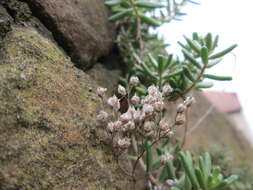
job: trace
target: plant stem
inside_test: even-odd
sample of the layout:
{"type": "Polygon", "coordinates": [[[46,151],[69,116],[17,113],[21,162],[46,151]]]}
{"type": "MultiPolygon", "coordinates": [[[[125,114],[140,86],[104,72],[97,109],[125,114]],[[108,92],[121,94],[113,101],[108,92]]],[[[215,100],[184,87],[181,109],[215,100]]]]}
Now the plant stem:
{"type": "Polygon", "coordinates": [[[187,133],[188,127],[188,109],[186,109],[185,117],[186,117],[185,125],[184,128],[185,126],[184,130],[184,134],[182,142],[181,149],[183,148],[186,142],[187,133]]]}

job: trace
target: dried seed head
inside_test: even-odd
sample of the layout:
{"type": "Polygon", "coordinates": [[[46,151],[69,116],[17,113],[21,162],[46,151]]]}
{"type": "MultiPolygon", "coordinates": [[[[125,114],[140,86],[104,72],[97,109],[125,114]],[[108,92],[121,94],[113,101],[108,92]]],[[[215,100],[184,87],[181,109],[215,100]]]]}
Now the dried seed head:
{"type": "Polygon", "coordinates": [[[161,156],[161,163],[164,165],[166,165],[169,161],[174,159],[174,157],[170,154],[168,153],[161,156]]]}
{"type": "Polygon", "coordinates": [[[99,87],[98,86],[97,91],[98,95],[100,96],[104,96],[106,91],[107,91],[107,88],[99,87]]]}
{"type": "Polygon", "coordinates": [[[118,93],[123,96],[127,95],[126,94],[126,90],[122,85],[118,85],[118,93]]]}
{"type": "Polygon", "coordinates": [[[108,113],[104,111],[100,111],[97,117],[98,120],[102,122],[106,122],[108,118],[108,113]]]}
{"type": "Polygon", "coordinates": [[[140,98],[136,95],[135,95],[131,98],[131,102],[134,104],[138,104],[140,102],[140,98]]]}
{"type": "Polygon", "coordinates": [[[168,84],[167,84],[163,86],[163,90],[162,93],[163,95],[167,95],[171,93],[172,91],[173,93],[173,91],[172,87],[168,84]]]}
{"type": "Polygon", "coordinates": [[[183,104],[179,104],[177,108],[177,113],[182,113],[187,109],[185,105],[183,104]]]}
{"type": "Polygon", "coordinates": [[[130,84],[135,86],[136,85],[139,83],[139,78],[136,76],[132,76],[130,79],[130,84]]]}
{"type": "Polygon", "coordinates": [[[144,131],[147,132],[151,131],[155,126],[155,123],[152,121],[145,121],[143,128],[144,131]]]}
{"type": "Polygon", "coordinates": [[[195,104],[195,98],[193,97],[187,97],[185,101],[184,102],[184,103],[186,107],[190,107],[194,102],[195,104]]]}
{"type": "Polygon", "coordinates": [[[143,112],[147,115],[153,115],[151,114],[155,111],[154,110],[153,106],[152,106],[148,104],[144,104],[143,107],[143,112]]]}
{"type": "Polygon", "coordinates": [[[163,119],[159,122],[159,127],[161,131],[165,131],[169,129],[169,122],[167,120],[163,119]]]}
{"type": "Polygon", "coordinates": [[[131,143],[129,138],[125,138],[121,139],[118,139],[117,144],[119,148],[125,149],[129,147],[131,143]]]}
{"type": "Polygon", "coordinates": [[[114,95],[114,96],[109,98],[107,101],[107,102],[114,110],[118,111],[120,108],[120,103],[118,98],[114,95]]]}

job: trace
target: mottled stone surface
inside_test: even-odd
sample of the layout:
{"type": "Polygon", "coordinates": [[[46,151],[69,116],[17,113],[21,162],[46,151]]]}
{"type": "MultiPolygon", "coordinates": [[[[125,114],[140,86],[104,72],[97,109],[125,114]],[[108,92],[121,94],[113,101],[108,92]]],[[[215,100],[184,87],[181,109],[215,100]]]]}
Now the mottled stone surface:
{"type": "Polygon", "coordinates": [[[7,34],[0,44],[0,155],[0,190],[24,190],[73,190],[91,190],[95,189],[108,190],[113,189],[122,190],[129,189],[129,180],[118,167],[109,147],[103,143],[105,132],[97,125],[96,114],[100,107],[99,100],[93,92],[97,86],[89,76],[74,67],[70,61],[54,43],[41,35],[32,27],[13,27],[12,31],[7,34]]]}
{"type": "Polygon", "coordinates": [[[104,55],[108,54],[113,43],[114,31],[112,26],[107,21],[107,11],[103,0],[46,0],[24,0],[29,3],[34,15],[39,18],[48,29],[52,32],[55,39],[64,49],[76,64],[80,67],[87,67],[93,64],[96,59],[104,55]]]}

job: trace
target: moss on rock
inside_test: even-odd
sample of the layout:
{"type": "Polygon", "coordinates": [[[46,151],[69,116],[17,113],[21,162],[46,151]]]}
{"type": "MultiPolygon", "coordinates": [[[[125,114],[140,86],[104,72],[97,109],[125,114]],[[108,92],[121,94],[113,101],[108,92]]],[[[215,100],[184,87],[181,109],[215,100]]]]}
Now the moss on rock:
{"type": "Polygon", "coordinates": [[[7,190],[13,189],[26,190],[58,190],[71,189],[75,190],[84,189],[92,190],[97,189],[128,189],[129,180],[119,169],[115,160],[111,155],[110,148],[102,144],[104,131],[99,128],[96,119],[96,113],[99,108],[99,102],[94,92],[96,85],[87,75],[74,67],[70,61],[52,41],[39,34],[34,28],[14,27],[12,32],[8,33],[0,45],[0,149],[0,189],[7,190]]]}

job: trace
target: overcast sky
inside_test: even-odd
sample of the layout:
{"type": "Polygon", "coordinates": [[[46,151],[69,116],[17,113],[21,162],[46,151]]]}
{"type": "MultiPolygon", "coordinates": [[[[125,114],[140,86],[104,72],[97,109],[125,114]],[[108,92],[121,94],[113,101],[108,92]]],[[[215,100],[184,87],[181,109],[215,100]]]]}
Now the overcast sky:
{"type": "Polygon", "coordinates": [[[201,5],[191,5],[187,6],[182,10],[189,15],[183,17],[183,21],[173,21],[172,23],[162,26],[160,30],[161,34],[165,36],[166,42],[171,44],[170,48],[167,50],[174,53],[180,53],[180,48],[177,44],[178,40],[183,41],[183,35],[191,36],[192,32],[197,32],[200,34],[205,34],[209,32],[220,35],[219,47],[222,49],[228,47],[233,44],[238,44],[238,47],[231,54],[226,56],[223,62],[210,72],[219,75],[229,75],[233,76],[233,82],[222,82],[215,85],[214,89],[229,92],[237,92],[238,96],[243,108],[243,112],[253,132],[253,78],[253,33],[253,26],[251,26],[253,22],[253,0],[197,0],[201,5]]]}

